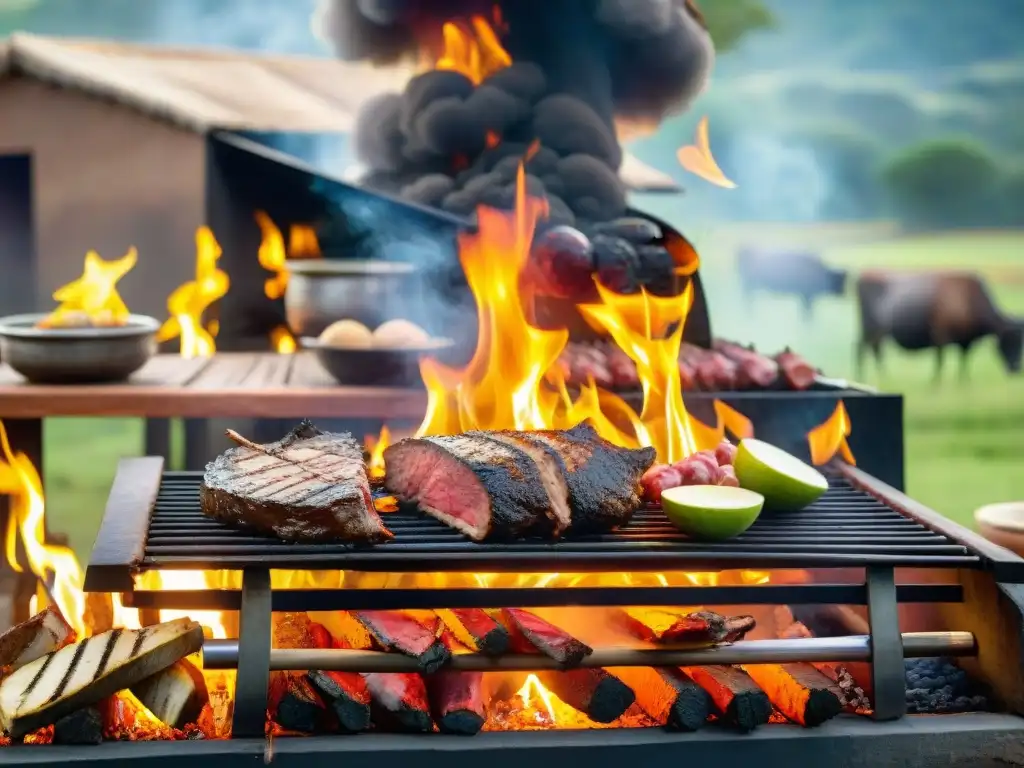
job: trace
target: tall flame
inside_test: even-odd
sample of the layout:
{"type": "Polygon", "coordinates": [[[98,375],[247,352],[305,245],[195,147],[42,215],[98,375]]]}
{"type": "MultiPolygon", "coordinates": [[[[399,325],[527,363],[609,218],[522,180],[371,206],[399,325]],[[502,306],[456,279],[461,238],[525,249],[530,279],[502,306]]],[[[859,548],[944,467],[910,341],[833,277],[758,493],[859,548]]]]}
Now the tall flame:
{"type": "MultiPolygon", "coordinates": [[[[289,272],[286,264],[288,253],[285,247],[285,240],[280,230],[267,213],[257,210],[254,215],[261,232],[262,238],[257,255],[260,266],[273,274],[264,281],[264,295],[271,300],[281,299],[284,295],[289,281],[289,272]]],[[[308,227],[293,227],[290,233],[292,250],[307,258],[319,255],[319,245],[314,231],[308,227]]],[[[294,338],[287,326],[281,325],[271,331],[270,341],[275,351],[282,354],[288,354],[294,352],[297,346],[294,338]]]]}
{"type": "Polygon", "coordinates": [[[676,461],[700,449],[714,447],[721,439],[727,426],[742,437],[751,434],[750,422],[721,402],[715,404],[719,424],[712,428],[691,418],[684,406],[677,363],[686,317],[692,303],[692,290],[689,286],[680,297],[660,298],[644,293],[623,297],[598,286],[600,303],[579,307],[590,323],[607,332],[637,365],[645,402],[639,416],[624,400],[589,383],[573,400],[555,364],[570,337],[566,329],[545,330],[535,327],[530,320],[531,299],[520,290],[521,275],[528,262],[532,240],[538,220],[547,214],[547,202],[526,195],[524,170],[520,166],[514,213],[480,207],[476,232],[459,234],[460,261],[477,304],[479,342],[467,367],[457,371],[427,358],[421,364],[421,374],[428,392],[428,411],[416,434],[450,434],[475,429],[564,429],[588,420],[606,439],[623,447],[654,446],[661,461],[676,461]]]}
{"type": "Polygon", "coordinates": [[[58,289],[53,293],[53,299],[60,304],[40,323],[41,327],[53,328],[86,323],[97,326],[118,326],[126,324],[131,314],[115,286],[137,263],[137,250],[133,247],[121,258],[105,262],[96,251],[89,251],[85,256],[82,276],[58,289]]]}
{"type": "Polygon", "coordinates": [[[211,356],[216,350],[215,338],[217,330],[216,320],[203,325],[203,316],[208,308],[227,293],[230,283],[228,275],[216,265],[223,252],[210,228],[202,225],[196,232],[196,268],[194,280],[187,281],[172,292],[168,298],[167,305],[170,316],[160,329],[157,337],[160,342],[168,341],[176,337],[180,339],[180,356],[187,358],[211,356]]]}
{"type": "Polygon", "coordinates": [[[807,437],[812,463],[816,466],[821,466],[828,463],[838,454],[846,463],[855,466],[856,461],[847,441],[847,437],[852,433],[852,424],[843,402],[839,400],[833,412],[828,419],[808,432],[807,437]]]}
{"type": "Polygon", "coordinates": [[[85,605],[83,573],[73,551],[66,547],[50,544],[45,541],[45,504],[41,480],[36,469],[27,455],[12,450],[4,425],[0,421],[0,447],[2,454],[0,465],[0,493],[9,496],[9,511],[4,542],[6,559],[15,572],[22,573],[25,567],[35,575],[80,637],[85,633],[84,619],[85,605]],[[24,549],[25,563],[18,562],[18,540],[24,549]]]}
{"type": "Polygon", "coordinates": [[[442,30],[444,46],[444,52],[434,65],[436,69],[451,70],[462,73],[476,84],[482,82],[486,77],[511,65],[512,58],[502,45],[494,29],[483,16],[472,16],[469,26],[453,21],[445,23],[442,30]]]}

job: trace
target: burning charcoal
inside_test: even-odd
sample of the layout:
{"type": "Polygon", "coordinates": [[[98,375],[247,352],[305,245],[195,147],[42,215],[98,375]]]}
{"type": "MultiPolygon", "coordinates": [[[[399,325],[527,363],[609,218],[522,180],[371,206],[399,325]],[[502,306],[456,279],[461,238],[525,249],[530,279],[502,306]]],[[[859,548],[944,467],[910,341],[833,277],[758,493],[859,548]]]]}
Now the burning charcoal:
{"type": "Polygon", "coordinates": [[[592,274],[595,268],[594,257],[590,242],[579,230],[566,226],[557,226],[548,230],[535,241],[531,250],[531,273],[535,278],[538,290],[544,294],[562,298],[585,296],[593,291],[592,274]]]}
{"type": "Polygon", "coordinates": [[[816,375],[815,369],[800,356],[786,348],[783,352],[778,354],[775,359],[789,388],[796,390],[805,390],[813,385],[816,375]]]}
{"type": "Polygon", "coordinates": [[[103,742],[104,736],[104,726],[102,714],[97,707],[91,706],[76,711],[57,721],[54,726],[53,743],[63,745],[97,745],[103,742]]]}
{"type": "Polygon", "coordinates": [[[739,640],[755,628],[756,622],[752,616],[727,617],[708,611],[686,613],[676,612],[669,609],[628,607],[620,609],[618,614],[634,635],[649,642],[660,643],[705,643],[711,645],[739,640]]]}
{"type": "Polygon", "coordinates": [[[675,291],[675,263],[669,251],[660,245],[637,245],[636,250],[639,261],[639,280],[648,290],[657,295],[672,295],[675,291]]]}
{"type": "Polygon", "coordinates": [[[706,666],[704,667],[687,667],[682,670],[695,682],[708,692],[723,723],[744,732],[748,732],[760,725],[768,723],[773,710],[769,698],[746,673],[737,668],[725,666],[706,666]]]}
{"type": "Polygon", "coordinates": [[[565,667],[575,666],[585,657],[592,653],[593,649],[570,635],[570,634],[528,611],[515,608],[506,608],[501,612],[510,635],[510,642],[512,650],[517,653],[528,653],[539,651],[565,667]]]}
{"type": "Polygon", "coordinates": [[[371,717],[371,696],[365,679],[357,673],[337,671],[322,671],[315,670],[307,672],[309,681],[322,698],[331,706],[342,730],[346,732],[360,732],[369,729],[371,717]]]}
{"type": "Polygon", "coordinates": [[[612,671],[635,692],[638,703],[643,711],[658,722],[666,724],[671,730],[694,731],[702,728],[713,710],[713,705],[710,695],[681,671],[674,668],[653,668],[632,667],[628,668],[616,668],[612,671]]]}
{"type": "Polygon", "coordinates": [[[611,221],[595,224],[595,234],[602,234],[621,238],[635,245],[645,245],[662,238],[662,232],[659,226],[650,220],[638,217],[623,217],[611,221]]]}
{"type": "MultiPolygon", "coordinates": [[[[622,159],[622,151],[614,134],[591,106],[576,97],[565,94],[555,94],[544,98],[535,106],[533,122],[534,132],[542,146],[548,147],[563,156],[584,155],[596,160],[607,169],[618,168],[622,159]]],[[[604,218],[616,218],[621,212],[604,218]]]]}
{"type": "Polygon", "coordinates": [[[623,715],[635,701],[635,692],[620,679],[606,670],[598,668],[582,668],[562,672],[548,671],[538,673],[538,677],[543,684],[564,702],[598,723],[611,723],[623,715]]]}
{"type": "Polygon", "coordinates": [[[485,79],[483,84],[497,87],[506,92],[533,103],[547,92],[547,82],[543,70],[533,62],[521,62],[517,61],[491,75],[485,79]]]}
{"type": "Polygon", "coordinates": [[[372,635],[377,642],[386,649],[397,651],[418,659],[420,667],[426,673],[433,673],[450,661],[450,652],[438,638],[440,627],[440,620],[435,618],[432,626],[426,626],[410,616],[399,611],[357,611],[352,614],[372,635]]]}
{"type": "Polygon", "coordinates": [[[272,707],[275,722],[286,730],[310,734],[325,730],[329,719],[328,710],[324,702],[306,678],[288,674],[275,678],[271,696],[272,704],[276,702],[276,707],[272,707]]]}
{"type": "Polygon", "coordinates": [[[445,625],[460,642],[468,647],[490,656],[500,656],[508,650],[510,641],[508,631],[485,611],[481,609],[445,609],[436,611],[445,625]]]}
{"type": "Polygon", "coordinates": [[[181,659],[169,668],[132,686],[130,691],[151,713],[168,726],[179,729],[190,723],[195,723],[203,709],[209,701],[209,695],[203,673],[186,659],[181,659]]]}
{"type": "Polygon", "coordinates": [[[427,691],[423,678],[416,673],[368,673],[364,675],[371,697],[371,711],[374,724],[383,728],[415,733],[425,733],[433,730],[427,691]]]}
{"type": "Polygon", "coordinates": [[[400,194],[402,198],[425,205],[439,207],[446,196],[454,190],[456,184],[452,178],[444,174],[430,174],[421,177],[411,184],[404,187],[400,194]]]}
{"type": "Polygon", "coordinates": [[[614,238],[604,235],[598,235],[591,239],[598,278],[602,285],[618,294],[634,293],[638,288],[637,277],[639,269],[639,260],[635,250],[631,244],[620,238],[614,238]]]}
{"type": "Polygon", "coordinates": [[[859,686],[849,670],[841,666],[835,670],[834,681],[841,694],[841,702],[844,707],[852,711],[863,711],[870,710],[872,706],[869,698],[863,689],[859,686]]]}
{"type": "Polygon", "coordinates": [[[842,711],[841,695],[834,683],[810,664],[802,663],[748,665],[743,668],[768,696],[773,705],[789,719],[805,727],[815,727],[838,715],[842,711]]]}
{"type": "Polygon", "coordinates": [[[75,641],[75,632],[66,621],[56,606],[50,606],[0,635],[0,667],[19,668],[65,646],[75,641]]]}
{"type": "MultiPolygon", "coordinates": [[[[459,735],[474,735],[480,731],[486,719],[482,672],[443,670],[427,679],[427,688],[433,717],[442,732],[459,735]]],[[[469,649],[458,641],[451,632],[445,631],[441,638],[451,653],[466,653],[469,649]]]]}

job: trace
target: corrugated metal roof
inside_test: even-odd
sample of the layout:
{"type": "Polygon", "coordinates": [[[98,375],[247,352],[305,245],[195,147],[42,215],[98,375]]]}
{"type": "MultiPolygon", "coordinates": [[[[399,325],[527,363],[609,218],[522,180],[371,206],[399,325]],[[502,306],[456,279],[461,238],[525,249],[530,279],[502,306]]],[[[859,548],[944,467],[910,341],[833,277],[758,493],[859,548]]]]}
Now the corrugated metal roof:
{"type": "MultiPolygon", "coordinates": [[[[13,73],[111,100],[193,130],[204,132],[216,129],[308,133],[349,132],[362,105],[377,94],[401,89],[414,71],[408,68],[386,68],[329,58],[265,55],[235,50],[194,48],[184,49],[108,41],[47,37],[19,33],[0,43],[0,76],[13,73]]],[[[653,190],[676,188],[669,176],[628,155],[622,166],[622,179],[632,189],[653,190]]]]}

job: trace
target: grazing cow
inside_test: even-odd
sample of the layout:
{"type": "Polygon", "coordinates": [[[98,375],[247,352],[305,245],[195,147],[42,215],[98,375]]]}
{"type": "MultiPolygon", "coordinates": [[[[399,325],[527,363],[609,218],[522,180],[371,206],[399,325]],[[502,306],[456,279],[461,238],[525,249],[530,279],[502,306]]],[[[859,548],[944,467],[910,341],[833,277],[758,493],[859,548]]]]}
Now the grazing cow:
{"type": "Polygon", "coordinates": [[[977,274],[951,271],[935,271],[912,273],[897,273],[870,271],[860,275],[855,286],[861,321],[861,335],[857,349],[857,369],[862,373],[865,354],[869,348],[881,370],[881,343],[887,336],[906,350],[936,349],[936,381],[941,377],[944,347],[955,344],[961,348],[960,375],[965,378],[968,352],[975,342],[987,336],[994,336],[1006,368],[1010,373],[1019,373],[1024,349],[1024,324],[1018,319],[1008,317],[996,307],[982,279],[977,274]]]}
{"type": "Polygon", "coordinates": [[[807,252],[763,250],[758,248],[742,247],[737,254],[736,263],[744,298],[749,306],[756,292],[762,292],[798,296],[802,302],[805,320],[809,322],[812,317],[814,300],[823,294],[840,296],[845,292],[847,272],[827,266],[818,255],[807,252]]]}

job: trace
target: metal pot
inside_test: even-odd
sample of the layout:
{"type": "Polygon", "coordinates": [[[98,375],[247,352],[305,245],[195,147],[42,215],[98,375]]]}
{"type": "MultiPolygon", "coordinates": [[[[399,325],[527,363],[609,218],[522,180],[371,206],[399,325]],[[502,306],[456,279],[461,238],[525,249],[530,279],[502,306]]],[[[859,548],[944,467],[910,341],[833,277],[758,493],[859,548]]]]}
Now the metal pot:
{"type": "Polygon", "coordinates": [[[417,322],[422,321],[414,315],[422,304],[417,270],[412,264],[382,261],[363,261],[312,259],[289,260],[287,264],[290,275],[284,298],[287,322],[294,336],[316,337],[330,324],[340,319],[354,319],[372,329],[389,319],[402,318],[417,322]]]}
{"type": "Polygon", "coordinates": [[[144,365],[156,352],[155,336],[161,324],[155,318],[139,315],[130,315],[127,325],[112,327],[55,328],[40,329],[35,325],[47,315],[39,313],[0,317],[0,352],[5,363],[34,384],[73,384],[115,382],[126,379],[144,365]]]}

